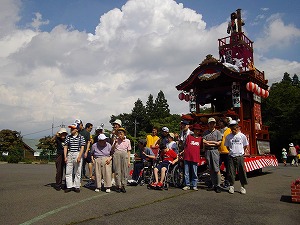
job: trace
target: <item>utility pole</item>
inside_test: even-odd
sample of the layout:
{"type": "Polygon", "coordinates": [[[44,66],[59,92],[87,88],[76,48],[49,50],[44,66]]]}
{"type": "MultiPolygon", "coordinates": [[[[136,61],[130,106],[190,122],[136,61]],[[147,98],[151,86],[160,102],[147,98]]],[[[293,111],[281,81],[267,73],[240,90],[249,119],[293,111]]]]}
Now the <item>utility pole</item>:
{"type": "MultiPolygon", "coordinates": [[[[134,126],[135,124],[134,129],[134,137],[136,140],[136,125],[139,124],[136,120],[135,118],[134,126]]],[[[136,143],[134,140],[134,155],[136,151],[135,152],[135,147],[136,143]]]]}

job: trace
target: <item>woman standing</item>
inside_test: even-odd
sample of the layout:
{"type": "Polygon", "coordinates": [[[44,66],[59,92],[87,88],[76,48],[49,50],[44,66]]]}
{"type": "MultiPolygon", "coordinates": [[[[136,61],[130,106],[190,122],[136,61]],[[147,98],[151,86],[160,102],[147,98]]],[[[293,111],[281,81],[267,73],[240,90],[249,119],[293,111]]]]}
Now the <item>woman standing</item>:
{"type": "Polygon", "coordinates": [[[112,166],[111,159],[112,161],[111,151],[111,147],[110,143],[106,142],[107,138],[104,134],[100,134],[98,137],[98,142],[94,143],[92,146],[91,153],[91,157],[93,162],[95,166],[96,182],[96,187],[95,192],[99,192],[101,189],[101,184],[102,178],[104,181],[104,186],[106,190],[106,193],[110,193],[111,184],[112,166]]]}
{"type": "Polygon", "coordinates": [[[115,174],[116,184],[116,192],[120,193],[120,191],[124,193],[126,192],[125,186],[127,183],[128,168],[130,165],[130,157],[131,145],[130,140],[125,137],[126,131],[124,128],[119,128],[118,131],[118,137],[114,142],[112,148],[113,152],[113,166],[115,174]]]}

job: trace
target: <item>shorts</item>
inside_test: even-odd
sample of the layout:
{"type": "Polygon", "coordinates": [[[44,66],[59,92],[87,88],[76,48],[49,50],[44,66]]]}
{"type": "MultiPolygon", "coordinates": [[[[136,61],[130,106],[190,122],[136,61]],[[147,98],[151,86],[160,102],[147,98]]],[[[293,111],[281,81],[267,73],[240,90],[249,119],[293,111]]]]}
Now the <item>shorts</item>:
{"type": "Polygon", "coordinates": [[[87,156],[85,159],[86,163],[91,163],[92,161],[91,157],[91,153],[89,150],[87,156]]]}
{"type": "Polygon", "coordinates": [[[156,166],[156,167],[159,171],[164,167],[168,169],[168,168],[170,164],[170,162],[168,161],[163,161],[156,166]]]}

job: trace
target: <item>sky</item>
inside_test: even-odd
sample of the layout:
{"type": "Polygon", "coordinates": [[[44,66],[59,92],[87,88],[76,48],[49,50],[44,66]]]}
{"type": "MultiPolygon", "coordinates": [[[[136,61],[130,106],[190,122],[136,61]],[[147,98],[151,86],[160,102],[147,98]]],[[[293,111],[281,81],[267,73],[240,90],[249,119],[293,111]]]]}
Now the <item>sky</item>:
{"type": "Polygon", "coordinates": [[[218,59],[218,38],[227,37],[226,29],[231,13],[240,7],[245,25],[242,30],[254,43],[254,59],[255,67],[264,72],[269,85],[282,79],[284,72],[300,75],[300,14],[300,5],[298,0],[285,1],[259,0],[232,1],[168,0],[55,0],[48,1],[33,0],[0,0],[0,130],[5,129],[20,131],[24,138],[40,138],[56,132],[61,124],[69,125],[76,119],[81,119],[84,123],[91,122],[95,127],[104,122],[104,129],[111,129],[110,116],[130,112],[138,98],[145,104],[150,94],[156,98],[158,92],[162,89],[168,102],[171,113],[181,114],[189,112],[188,103],[178,99],[178,92],[175,86],[186,80],[195,68],[204,60],[206,55],[211,54],[218,59]]]}

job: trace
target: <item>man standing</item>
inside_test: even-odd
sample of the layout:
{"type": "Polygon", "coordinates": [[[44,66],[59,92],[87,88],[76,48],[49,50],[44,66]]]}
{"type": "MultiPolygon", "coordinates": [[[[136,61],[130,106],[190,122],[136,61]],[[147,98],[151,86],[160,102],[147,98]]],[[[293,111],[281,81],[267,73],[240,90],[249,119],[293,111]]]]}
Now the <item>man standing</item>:
{"type": "Polygon", "coordinates": [[[216,124],[216,120],[212,117],[208,119],[208,130],[206,130],[203,134],[203,142],[205,150],[205,155],[210,171],[210,173],[212,184],[213,185],[206,190],[210,191],[214,190],[217,194],[221,192],[221,186],[220,188],[221,181],[221,177],[219,164],[220,156],[218,148],[219,147],[221,143],[222,137],[221,132],[216,129],[215,128],[216,124]]]}
{"type": "Polygon", "coordinates": [[[66,140],[65,141],[64,151],[64,155],[66,166],[66,183],[67,189],[66,187],[65,192],[70,192],[74,187],[74,191],[78,193],[80,192],[80,188],[82,160],[82,155],[84,150],[85,142],[84,138],[78,132],[78,131],[80,124],[75,123],[69,126],[71,130],[71,135],[67,136],[66,140]]]}
{"type": "Polygon", "coordinates": [[[82,176],[86,178],[88,178],[86,175],[86,164],[88,164],[89,174],[89,179],[91,179],[92,175],[93,164],[92,163],[90,151],[90,147],[93,143],[92,144],[93,140],[90,133],[91,132],[93,128],[93,124],[89,123],[88,122],[85,126],[85,129],[81,130],[79,133],[84,137],[85,141],[84,156],[82,168],[82,176]]]}
{"type": "Polygon", "coordinates": [[[232,194],[234,193],[234,185],[236,173],[238,173],[241,185],[240,193],[242,194],[246,194],[246,190],[244,186],[247,184],[247,178],[246,173],[244,167],[244,157],[245,151],[247,147],[249,144],[246,136],[242,133],[240,131],[237,121],[233,120],[230,122],[230,126],[232,133],[228,134],[225,140],[225,145],[228,149],[229,153],[229,167],[228,176],[230,185],[229,189],[229,193],[232,194]]]}
{"type": "Polygon", "coordinates": [[[155,127],[152,128],[152,133],[146,136],[146,147],[151,148],[155,148],[159,146],[158,142],[159,138],[157,135],[158,131],[159,130],[155,127]]]}

